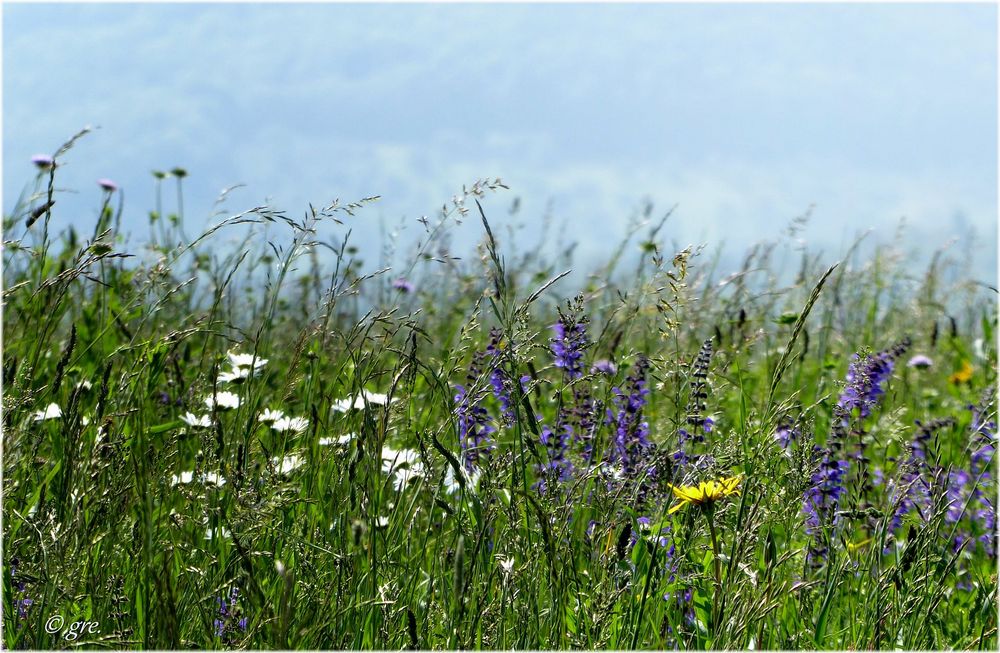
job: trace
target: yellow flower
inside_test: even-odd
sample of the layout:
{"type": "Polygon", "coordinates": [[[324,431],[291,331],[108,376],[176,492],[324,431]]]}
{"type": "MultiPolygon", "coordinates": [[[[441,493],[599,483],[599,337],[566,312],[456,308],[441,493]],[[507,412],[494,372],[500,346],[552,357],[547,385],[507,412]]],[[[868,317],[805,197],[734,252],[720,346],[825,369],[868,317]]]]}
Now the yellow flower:
{"type": "Polygon", "coordinates": [[[739,485],[742,480],[742,476],[729,477],[717,480],[703,481],[697,486],[670,486],[675,497],[680,501],[669,510],[667,514],[673,514],[688,504],[698,505],[709,504],[730,495],[739,493],[739,485]]]}
{"type": "Polygon", "coordinates": [[[972,377],[974,369],[968,360],[963,361],[962,369],[956,372],[949,377],[949,380],[952,384],[957,385],[961,383],[966,383],[970,381],[972,377]]]}
{"type": "Polygon", "coordinates": [[[848,542],[847,547],[848,551],[853,552],[863,547],[871,542],[873,538],[869,537],[859,542],[848,542]]]}

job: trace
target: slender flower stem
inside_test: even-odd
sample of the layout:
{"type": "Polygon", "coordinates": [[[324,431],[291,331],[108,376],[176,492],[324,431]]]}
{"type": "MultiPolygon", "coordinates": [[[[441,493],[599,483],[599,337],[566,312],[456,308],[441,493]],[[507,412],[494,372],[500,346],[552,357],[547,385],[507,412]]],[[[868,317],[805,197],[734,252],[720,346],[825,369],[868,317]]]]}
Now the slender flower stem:
{"type": "Polygon", "coordinates": [[[719,552],[718,541],[716,531],[714,524],[714,511],[709,503],[704,505],[709,507],[704,510],[709,527],[712,542],[716,589],[713,595],[713,626],[717,628],[719,619],[721,615],[718,614],[719,610],[719,601],[722,590],[722,582],[721,561],[719,557],[719,552]]]}

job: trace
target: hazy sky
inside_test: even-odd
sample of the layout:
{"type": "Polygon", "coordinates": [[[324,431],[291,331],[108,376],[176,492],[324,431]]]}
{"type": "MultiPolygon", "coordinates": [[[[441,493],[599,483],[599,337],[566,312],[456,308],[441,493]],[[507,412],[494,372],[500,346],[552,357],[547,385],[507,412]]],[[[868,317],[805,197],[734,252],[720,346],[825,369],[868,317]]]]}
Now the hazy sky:
{"type": "Polygon", "coordinates": [[[968,247],[982,278],[995,277],[997,241],[997,7],[990,5],[427,5],[3,5],[3,10],[3,207],[8,212],[33,174],[30,155],[49,152],[84,125],[101,126],[69,153],[60,184],[79,192],[61,197],[57,219],[92,225],[100,195],[94,179],[112,177],[126,192],[126,225],[142,235],[153,200],[152,170],[181,165],[190,171],[184,203],[190,222],[206,219],[221,188],[244,182],[227,205],[235,212],[266,200],[296,217],[312,204],[379,194],[384,199],[354,220],[357,235],[373,243],[379,219],[417,231],[416,218],[433,212],[464,185],[482,177],[501,177],[513,190],[487,199],[487,211],[501,223],[515,195],[522,200],[522,217],[535,222],[546,210],[571,224],[583,256],[602,253],[648,196],[660,212],[678,204],[667,233],[681,243],[725,241],[733,249],[777,235],[791,219],[816,205],[805,239],[836,256],[857,233],[873,226],[879,239],[890,240],[902,216],[924,252],[974,227],[980,238],[968,247]]]}

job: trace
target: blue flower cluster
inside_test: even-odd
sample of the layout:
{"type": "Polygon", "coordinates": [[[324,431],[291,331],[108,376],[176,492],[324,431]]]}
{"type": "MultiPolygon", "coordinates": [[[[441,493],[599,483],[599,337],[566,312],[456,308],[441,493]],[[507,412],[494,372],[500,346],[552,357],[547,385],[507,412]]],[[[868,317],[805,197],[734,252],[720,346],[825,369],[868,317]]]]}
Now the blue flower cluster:
{"type": "Polygon", "coordinates": [[[845,490],[844,480],[849,468],[847,461],[837,459],[831,450],[823,450],[817,447],[816,452],[822,455],[818,470],[811,476],[810,485],[805,494],[803,509],[806,519],[806,532],[814,538],[807,552],[807,559],[814,562],[825,559],[828,551],[828,531],[839,523],[838,509],[845,490]]]}
{"type": "MultiPolygon", "coordinates": [[[[815,447],[814,452],[819,462],[817,470],[812,476],[804,497],[803,512],[806,518],[806,532],[814,538],[807,552],[807,560],[816,565],[826,558],[831,532],[840,522],[838,511],[846,492],[846,478],[851,465],[845,458],[843,450],[853,418],[861,422],[877,407],[885,393],[885,385],[893,371],[895,360],[910,347],[910,338],[905,339],[887,350],[863,358],[856,353],[848,369],[845,387],[834,409],[830,435],[825,448],[815,447]]],[[[870,485],[860,425],[854,458],[858,464],[860,478],[861,494],[866,495],[870,485]]]]}
{"type": "Polygon", "coordinates": [[[614,403],[618,410],[616,415],[608,408],[608,418],[615,428],[613,446],[611,450],[611,461],[620,464],[626,478],[633,479],[646,476],[654,471],[650,468],[647,454],[652,446],[649,440],[649,427],[642,414],[650,391],[647,387],[646,376],[650,364],[647,357],[640,355],[625,382],[624,389],[616,386],[612,388],[614,403]]]}
{"type": "Polygon", "coordinates": [[[908,349],[911,343],[908,337],[887,350],[863,358],[856,353],[848,369],[845,387],[838,401],[838,405],[842,410],[842,419],[848,419],[854,414],[861,419],[867,418],[880,401],[885,392],[884,386],[892,374],[896,359],[908,349]]]}
{"type": "Polygon", "coordinates": [[[10,560],[11,586],[16,592],[16,597],[14,601],[19,619],[27,619],[29,610],[35,601],[28,596],[26,585],[24,578],[19,576],[17,572],[20,563],[19,558],[15,557],[10,560]]]}
{"type": "MultiPolygon", "coordinates": [[[[563,369],[568,379],[574,380],[583,376],[582,360],[585,348],[588,344],[587,331],[587,321],[585,317],[579,314],[579,310],[573,311],[568,315],[559,310],[559,319],[552,327],[555,336],[550,340],[550,346],[556,366],[563,369]]],[[[578,307],[583,301],[578,300],[578,307]]]]}
{"type": "Polygon", "coordinates": [[[916,434],[910,444],[908,458],[901,463],[897,477],[893,484],[890,499],[891,504],[894,508],[889,527],[890,534],[894,534],[898,532],[906,515],[916,508],[926,515],[926,509],[930,507],[932,474],[927,460],[929,443],[934,433],[941,429],[953,426],[955,422],[951,419],[940,419],[923,424],[918,421],[916,434]]]}
{"type": "Polygon", "coordinates": [[[217,596],[216,601],[219,607],[219,612],[213,622],[215,636],[223,639],[224,643],[231,644],[238,634],[247,631],[247,620],[238,606],[239,590],[233,586],[228,596],[217,596]]]}

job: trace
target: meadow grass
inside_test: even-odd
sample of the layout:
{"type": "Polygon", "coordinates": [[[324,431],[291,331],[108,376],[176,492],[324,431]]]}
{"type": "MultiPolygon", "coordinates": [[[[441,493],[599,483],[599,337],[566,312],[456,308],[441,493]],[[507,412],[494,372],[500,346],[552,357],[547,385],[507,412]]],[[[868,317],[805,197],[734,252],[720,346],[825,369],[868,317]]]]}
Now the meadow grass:
{"type": "Polygon", "coordinates": [[[670,222],[642,215],[606,261],[565,280],[572,255],[506,249],[490,207],[506,188],[500,180],[475,182],[426,225],[421,241],[375,272],[366,272],[346,234],[371,200],[311,208],[300,221],[263,206],[197,227],[181,208],[181,170],[159,174],[148,242],[133,246],[120,235],[123,206],[116,188],[101,187],[97,225],[51,234],[59,165],[72,141],[39,169],[34,187],[5,219],[3,262],[3,645],[8,648],[504,649],[633,648],[882,649],[997,648],[995,290],[971,281],[940,251],[921,269],[887,246],[864,258],[853,248],[837,260],[788,248],[789,238],[750,247],[741,270],[725,276],[704,248],[665,249],[670,222]],[[457,258],[447,236],[457,220],[483,227],[473,255],[457,258]],[[159,184],[176,183],[177,210],[164,215],[159,184]],[[68,628],[81,620],[100,624],[77,638],[68,628]],[[235,247],[219,244],[228,233],[241,234],[235,247]],[[729,478],[724,491],[698,485],[729,478]],[[321,239],[319,228],[331,228],[339,240],[321,239]]]}

